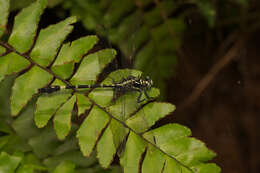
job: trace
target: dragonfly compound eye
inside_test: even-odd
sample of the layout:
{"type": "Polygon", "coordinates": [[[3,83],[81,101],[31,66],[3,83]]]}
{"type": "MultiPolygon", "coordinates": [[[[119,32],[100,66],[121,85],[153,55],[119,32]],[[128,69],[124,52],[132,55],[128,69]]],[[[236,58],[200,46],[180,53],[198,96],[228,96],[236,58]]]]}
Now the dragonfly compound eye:
{"type": "Polygon", "coordinates": [[[150,81],[150,78],[151,77],[147,76],[144,78],[148,81],[150,81]]]}

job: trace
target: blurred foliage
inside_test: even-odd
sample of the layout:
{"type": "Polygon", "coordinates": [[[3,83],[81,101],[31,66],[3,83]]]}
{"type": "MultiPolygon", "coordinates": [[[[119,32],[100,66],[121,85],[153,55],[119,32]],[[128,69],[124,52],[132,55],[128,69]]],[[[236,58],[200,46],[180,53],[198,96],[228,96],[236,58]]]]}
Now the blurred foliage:
{"type": "MultiPolygon", "coordinates": [[[[22,8],[26,7],[36,0],[10,0],[10,8],[13,12],[13,10],[18,10],[22,8]]],[[[48,5],[50,8],[54,7],[59,4],[63,2],[65,0],[48,0],[48,5]]]]}

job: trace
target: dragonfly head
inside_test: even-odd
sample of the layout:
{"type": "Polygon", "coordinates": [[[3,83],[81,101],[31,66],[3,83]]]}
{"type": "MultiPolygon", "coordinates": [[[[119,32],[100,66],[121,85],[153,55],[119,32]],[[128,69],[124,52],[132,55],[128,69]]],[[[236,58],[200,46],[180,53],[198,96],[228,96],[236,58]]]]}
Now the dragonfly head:
{"type": "Polygon", "coordinates": [[[147,87],[150,88],[153,86],[153,83],[152,78],[151,80],[149,76],[146,76],[145,79],[147,87]]]}

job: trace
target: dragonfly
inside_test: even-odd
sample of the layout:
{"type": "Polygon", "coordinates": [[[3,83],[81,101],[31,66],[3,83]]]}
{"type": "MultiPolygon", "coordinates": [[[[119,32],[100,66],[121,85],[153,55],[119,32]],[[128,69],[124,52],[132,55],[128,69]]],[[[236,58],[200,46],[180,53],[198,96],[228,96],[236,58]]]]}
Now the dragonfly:
{"type": "Polygon", "coordinates": [[[83,85],[67,85],[63,86],[55,85],[42,88],[38,89],[39,93],[51,93],[62,90],[67,89],[86,89],[105,88],[110,88],[115,90],[116,91],[120,91],[124,92],[131,91],[135,91],[139,92],[139,95],[137,99],[137,103],[140,103],[146,100],[150,100],[152,98],[148,95],[147,91],[148,91],[152,88],[153,84],[152,78],[151,80],[149,76],[144,77],[146,78],[133,76],[128,76],[127,78],[123,78],[122,80],[118,82],[114,82],[113,84],[103,84],[83,85]],[[142,99],[141,98],[142,94],[143,95],[143,92],[146,98],[142,99]]]}

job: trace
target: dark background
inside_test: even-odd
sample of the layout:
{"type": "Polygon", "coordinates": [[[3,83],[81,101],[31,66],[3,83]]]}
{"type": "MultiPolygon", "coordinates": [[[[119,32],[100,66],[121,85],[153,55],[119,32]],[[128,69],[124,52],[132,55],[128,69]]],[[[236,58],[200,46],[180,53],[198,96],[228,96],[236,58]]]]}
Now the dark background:
{"type": "Polygon", "coordinates": [[[212,35],[207,36],[205,32],[205,38],[188,38],[182,48],[176,77],[172,78],[168,85],[167,90],[170,94],[167,99],[176,104],[177,108],[176,113],[167,119],[167,120],[187,125],[193,131],[193,135],[206,143],[208,147],[217,152],[216,162],[221,166],[223,172],[234,173],[256,173],[260,171],[259,148],[259,130],[260,92],[259,39],[260,39],[258,31],[249,34],[250,35],[240,48],[236,48],[238,43],[245,36],[241,33],[237,34],[230,49],[223,51],[222,55],[216,57],[216,49],[221,45],[212,45],[213,49],[209,50],[205,49],[205,44],[212,35]],[[211,70],[228,57],[230,53],[234,48],[236,54],[232,59],[215,74],[211,70]],[[190,94],[201,89],[202,83],[208,82],[207,86],[199,95],[194,95],[190,94]],[[208,59],[208,57],[214,57],[214,59],[208,59]]]}

